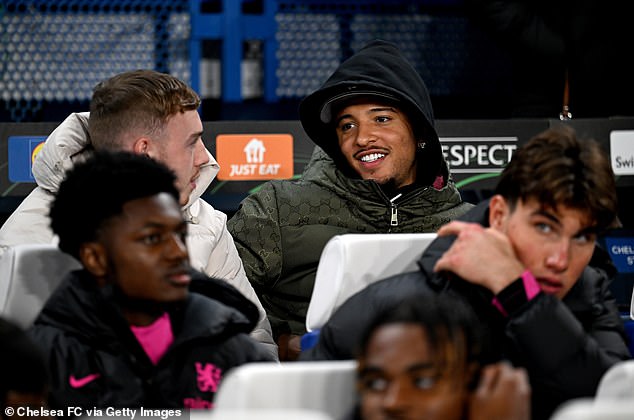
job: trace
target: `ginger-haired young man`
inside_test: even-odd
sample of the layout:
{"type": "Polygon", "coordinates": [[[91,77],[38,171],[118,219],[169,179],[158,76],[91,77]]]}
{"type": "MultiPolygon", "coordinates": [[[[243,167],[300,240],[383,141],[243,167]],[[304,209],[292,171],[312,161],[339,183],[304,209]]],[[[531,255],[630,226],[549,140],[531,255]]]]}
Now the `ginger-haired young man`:
{"type": "Polygon", "coordinates": [[[227,229],[225,214],[215,209],[201,197],[219,171],[219,166],[203,143],[203,127],[198,110],[200,97],[182,81],[168,74],[142,69],[120,73],[97,84],[92,95],[89,113],[73,113],[56,128],[47,139],[33,164],[33,175],[38,185],[7,220],[0,230],[0,254],[10,246],[26,243],[50,243],[56,241],[48,220],[48,208],[67,170],[94,150],[127,151],[149,156],[165,164],[176,174],[180,205],[188,227],[187,239],[192,266],[212,277],[225,280],[234,286],[255,304],[260,312],[260,320],[252,334],[257,340],[267,345],[271,354],[278,355],[266,313],[247,277],[233,239],[227,229]]]}

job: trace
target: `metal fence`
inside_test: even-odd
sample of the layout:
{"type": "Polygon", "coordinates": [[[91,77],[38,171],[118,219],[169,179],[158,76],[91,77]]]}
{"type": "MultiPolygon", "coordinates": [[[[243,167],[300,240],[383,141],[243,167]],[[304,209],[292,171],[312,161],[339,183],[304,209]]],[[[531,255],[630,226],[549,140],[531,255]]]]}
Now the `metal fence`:
{"type": "Polygon", "coordinates": [[[301,98],[318,87],[342,60],[373,38],[383,38],[399,45],[427,82],[432,96],[456,93],[495,93],[495,78],[503,63],[461,11],[460,1],[420,0],[382,2],[350,0],[331,1],[301,0],[215,0],[0,0],[0,100],[13,121],[32,121],[35,114],[46,104],[89,100],[95,84],[119,72],[139,68],[151,68],[172,74],[191,84],[201,95],[237,102],[250,95],[271,103],[286,98],[301,98]],[[207,41],[217,42],[217,49],[204,48],[207,41]],[[471,79],[489,80],[493,83],[470,83],[471,79]]]}

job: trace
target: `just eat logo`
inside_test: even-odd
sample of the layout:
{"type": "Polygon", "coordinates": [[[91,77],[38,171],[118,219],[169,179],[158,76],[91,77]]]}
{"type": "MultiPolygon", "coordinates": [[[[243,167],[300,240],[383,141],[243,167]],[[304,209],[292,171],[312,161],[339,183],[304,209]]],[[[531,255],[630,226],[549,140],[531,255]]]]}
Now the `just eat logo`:
{"type": "Polygon", "coordinates": [[[216,156],[221,169],[217,176],[219,180],[255,180],[288,179],[293,177],[293,137],[289,134],[226,134],[216,136],[216,156]]]}

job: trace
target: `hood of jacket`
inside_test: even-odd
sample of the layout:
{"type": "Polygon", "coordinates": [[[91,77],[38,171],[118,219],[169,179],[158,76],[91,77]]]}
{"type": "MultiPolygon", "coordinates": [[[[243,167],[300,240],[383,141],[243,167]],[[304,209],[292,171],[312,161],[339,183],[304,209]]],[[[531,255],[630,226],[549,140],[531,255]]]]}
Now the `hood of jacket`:
{"type": "MultiPolygon", "coordinates": [[[[92,150],[88,129],[89,112],[71,113],[48,137],[33,163],[32,171],[37,185],[55,194],[65,176],[66,171],[72,167],[75,162],[85,159],[92,150]]],[[[212,155],[207,151],[209,158],[209,162],[201,167],[200,175],[186,205],[182,209],[187,210],[199,199],[211,183],[219,171],[219,165],[212,155]]]]}
{"type": "MultiPolygon", "coordinates": [[[[35,325],[46,325],[54,327],[76,336],[83,337],[93,342],[99,342],[105,345],[110,342],[119,341],[118,331],[129,330],[129,326],[115,304],[113,290],[110,286],[100,289],[96,286],[94,278],[85,270],[78,270],[72,272],[49,299],[35,321],[35,325]]],[[[176,325],[180,324],[179,341],[202,336],[216,336],[230,332],[248,334],[256,325],[259,315],[256,307],[236,290],[225,282],[209,278],[196,272],[192,272],[193,278],[186,304],[172,307],[167,309],[176,325]],[[195,285],[195,283],[211,282],[206,285],[195,285]],[[205,295],[205,291],[212,292],[214,296],[205,295]]]]}
{"type": "Polygon", "coordinates": [[[382,97],[397,102],[399,107],[408,115],[416,136],[426,143],[425,148],[421,150],[417,149],[419,166],[418,180],[425,185],[431,184],[438,175],[444,175],[446,180],[448,171],[437,133],[434,127],[434,115],[428,90],[420,75],[394,44],[381,40],[377,40],[368,44],[350,58],[343,62],[325,83],[316,91],[309,95],[300,103],[299,112],[301,123],[308,136],[327,153],[331,156],[339,168],[349,173],[351,169],[340,149],[334,125],[330,121],[333,103],[349,97],[367,95],[382,97]]]}

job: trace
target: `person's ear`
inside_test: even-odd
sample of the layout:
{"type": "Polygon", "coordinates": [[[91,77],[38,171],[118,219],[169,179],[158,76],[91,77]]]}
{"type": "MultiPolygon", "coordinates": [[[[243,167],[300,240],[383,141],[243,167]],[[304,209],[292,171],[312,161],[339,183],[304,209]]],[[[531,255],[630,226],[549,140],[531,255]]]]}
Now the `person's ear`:
{"type": "Polygon", "coordinates": [[[464,377],[466,386],[469,391],[474,391],[477,387],[480,380],[480,375],[482,367],[479,363],[475,361],[471,361],[466,364],[464,372],[464,377]]]}
{"type": "Polygon", "coordinates": [[[510,207],[507,200],[503,196],[496,194],[490,199],[489,206],[489,226],[499,230],[503,230],[503,227],[510,213],[510,207]]]}
{"type": "Polygon", "coordinates": [[[133,149],[132,151],[137,154],[144,155],[151,157],[151,148],[152,144],[150,139],[146,137],[139,137],[133,144],[133,149]]]}
{"type": "Polygon", "coordinates": [[[79,255],[82,265],[93,275],[98,278],[102,278],[105,277],[108,271],[108,259],[103,245],[97,242],[88,242],[80,245],[79,255]]]}

